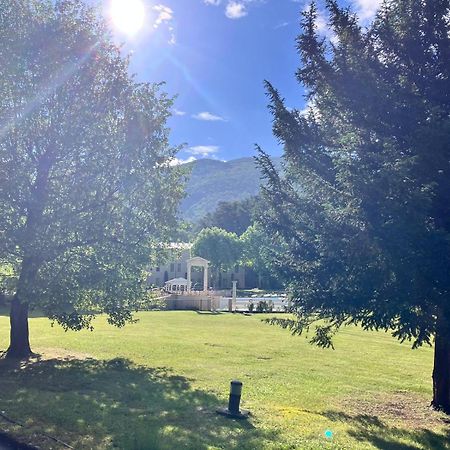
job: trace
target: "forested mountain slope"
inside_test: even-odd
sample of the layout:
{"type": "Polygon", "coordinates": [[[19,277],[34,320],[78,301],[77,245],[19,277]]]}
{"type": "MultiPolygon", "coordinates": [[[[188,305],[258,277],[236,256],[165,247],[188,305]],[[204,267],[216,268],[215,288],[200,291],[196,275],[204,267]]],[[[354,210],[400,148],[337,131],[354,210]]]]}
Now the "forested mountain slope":
{"type": "MultiPolygon", "coordinates": [[[[259,193],[261,181],[261,175],[257,166],[253,158],[247,157],[226,162],[210,159],[200,159],[185,165],[191,172],[186,188],[188,194],[181,204],[181,214],[184,219],[194,222],[203,217],[206,213],[211,212],[215,209],[219,202],[224,201],[228,202],[246,199],[259,193]]],[[[275,164],[279,166],[281,162],[281,158],[273,158],[275,164]]]]}

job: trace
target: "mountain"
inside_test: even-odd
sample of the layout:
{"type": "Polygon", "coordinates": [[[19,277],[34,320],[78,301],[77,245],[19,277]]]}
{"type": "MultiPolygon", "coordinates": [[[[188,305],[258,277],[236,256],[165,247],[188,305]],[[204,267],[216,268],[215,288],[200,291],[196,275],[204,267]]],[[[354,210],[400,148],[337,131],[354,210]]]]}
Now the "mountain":
{"type": "MultiPolygon", "coordinates": [[[[214,211],[219,202],[224,201],[233,201],[242,200],[255,195],[259,193],[261,181],[261,175],[253,158],[249,157],[232,160],[227,162],[209,159],[200,159],[185,165],[186,168],[191,171],[189,180],[186,187],[187,195],[181,205],[181,214],[184,219],[194,222],[203,217],[206,213],[214,211]]],[[[274,163],[278,166],[281,162],[281,158],[273,158],[274,163]]]]}

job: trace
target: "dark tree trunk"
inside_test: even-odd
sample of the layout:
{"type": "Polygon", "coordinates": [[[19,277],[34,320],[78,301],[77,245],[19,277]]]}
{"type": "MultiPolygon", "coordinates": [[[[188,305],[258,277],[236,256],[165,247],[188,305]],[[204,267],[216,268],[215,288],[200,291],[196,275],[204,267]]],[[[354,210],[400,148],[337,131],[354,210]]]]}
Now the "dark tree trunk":
{"type": "Polygon", "coordinates": [[[22,303],[17,295],[12,299],[10,314],[10,344],[5,357],[12,358],[26,358],[32,355],[29,340],[28,313],[28,304],[22,303]]]}
{"type": "Polygon", "coordinates": [[[38,265],[31,257],[25,257],[22,261],[21,269],[16,292],[11,302],[10,315],[10,346],[6,354],[7,357],[16,358],[26,358],[33,354],[30,347],[29,340],[28,313],[30,304],[22,299],[26,298],[30,298],[31,290],[36,278],[38,265]]]}
{"type": "MultiPolygon", "coordinates": [[[[450,414],[450,333],[446,333],[448,326],[442,327],[438,325],[435,340],[433,379],[433,395],[432,406],[436,409],[443,411],[448,414],[450,414]]],[[[441,322],[439,318],[437,322],[441,322]]]]}
{"type": "Polygon", "coordinates": [[[16,293],[11,303],[10,316],[10,345],[5,356],[13,358],[24,358],[29,357],[32,353],[29,342],[28,311],[28,302],[31,296],[38,271],[40,262],[39,254],[36,250],[39,246],[36,241],[39,240],[39,232],[48,194],[47,191],[48,179],[51,167],[54,162],[53,150],[49,149],[38,159],[37,173],[28,206],[27,218],[25,228],[24,251],[16,293]]]}

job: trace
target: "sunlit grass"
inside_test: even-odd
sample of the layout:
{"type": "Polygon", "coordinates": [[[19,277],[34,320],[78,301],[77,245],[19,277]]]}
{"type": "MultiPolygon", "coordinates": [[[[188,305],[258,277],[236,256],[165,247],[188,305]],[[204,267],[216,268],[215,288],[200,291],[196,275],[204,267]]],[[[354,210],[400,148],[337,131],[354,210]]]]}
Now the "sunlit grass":
{"type": "MultiPolygon", "coordinates": [[[[43,360],[18,371],[4,364],[0,368],[1,409],[11,416],[29,424],[31,432],[0,422],[2,427],[24,436],[39,430],[46,430],[80,448],[172,449],[177,448],[205,449],[209,448],[336,449],[413,449],[450,448],[443,421],[427,408],[431,397],[432,349],[426,348],[412,351],[408,345],[402,345],[385,333],[368,333],[356,328],[344,329],[335,340],[336,350],[325,350],[310,346],[303,337],[292,337],[288,332],[261,322],[261,316],[198,314],[194,312],[150,312],[138,314],[139,322],[121,329],[110,327],[103,318],[97,318],[95,332],[66,333],[57,327],[51,328],[46,318],[31,319],[31,336],[34,350],[54,358],[72,353],[76,360],[43,360]],[[215,408],[226,404],[230,379],[240,379],[244,382],[243,407],[252,411],[252,419],[247,423],[230,421],[215,414],[215,408]],[[332,431],[332,438],[327,438],[326,431],[332,431]]],[[[0,339],[4,348],[7,344],[7,317],[0,317],[0,339]]],[[[46,441],[44,448],[58,448],[56,444],[46,441]]]]}

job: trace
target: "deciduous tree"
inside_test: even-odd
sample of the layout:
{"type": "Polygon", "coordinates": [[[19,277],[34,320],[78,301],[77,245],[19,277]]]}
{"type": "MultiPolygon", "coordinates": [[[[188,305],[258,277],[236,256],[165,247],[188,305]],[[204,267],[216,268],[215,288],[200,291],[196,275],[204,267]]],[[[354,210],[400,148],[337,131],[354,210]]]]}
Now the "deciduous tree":
{"type": "Polygon", "coordinates": [[[231,233],[219,228],[214,227],[204,229],[200,232],[193,244],[192,251],[193,255],[202,257],[210,261],[215,277],[214,283],[218,281],[219,271],[229,269],[238,263],[242,256],[242,247],[241,242],[235,233],[231,233]]]}
{"type": "Polygon", "coordinates": [[[252,269],[258,278],[258,288],[280,288],[280,284],[278,280],[274,278],[274,272],[271,267],[273,259],[280,249],[274,248],[276,244],[264,231],[262,227],[257,222],[249,227],[242,235],[240,239],[242,243],[243,251],[243,261],[244,265],[252,269]]]}
{"type": "Polygon", "coordinates": [[[168,145],[168,130],[165,124],[172,103],[157,85],[138,83],[128,74],[128,61],[113,42],[106,26],[93,9],[78,0],[22,0],[18,1],[0,0],[0,266],[4,267],[1,283],[9,282],[8,291],[13,293],[11,308],[11,337],[8,356],[24,357],[29,355],[28,310],[37,307],[65,328],[78,329],[90,326],[94,313],[106,312],[112,324],[122,325],[128,320],[145,291],[145,268],[150,264],[158,243],[165,240],[175,225],[176,212],[182,189],[178,172],[168,165],[176,150],[168,145]]]}

